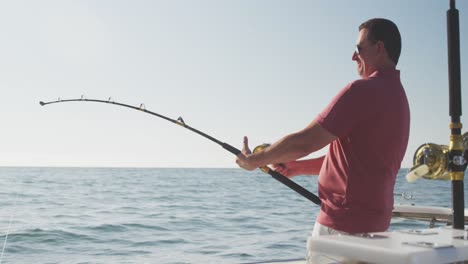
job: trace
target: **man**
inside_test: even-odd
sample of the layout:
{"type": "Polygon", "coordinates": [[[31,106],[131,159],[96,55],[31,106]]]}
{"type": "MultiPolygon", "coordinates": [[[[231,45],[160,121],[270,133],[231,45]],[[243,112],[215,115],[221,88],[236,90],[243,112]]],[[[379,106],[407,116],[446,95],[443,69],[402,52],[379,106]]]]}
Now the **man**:
{"type": "Polygon", "coordinates": [[[339,92],[325,109],[304,129],[286,136],[259,153],[251,154],[248,144],[248,140],[245,136],[243,153],[238,155],[236,161],[239,166],[247,170],[251,170],[269,164],[275,164],[275,169],[289,177],[301,174],[319,174],[318,183],[319,194],[322,204],[314,227],[313,236],[335,233],[361,233],[386,231],[389,226],[393,207],[393,191],[396,177],[406,150],[409,134],[410,113],[407,98],[399,77],[399,72],[396,68],[401,50],[401,38],[397,26],[391,21],[384,19],[371,19],[360,25],[356,48],[351,59],[357,63],[357,71],[361,78],[350,83],[339,92]],[[327,155],[316,159],[296,161],[322,148],[330,143],[327,155]]]}

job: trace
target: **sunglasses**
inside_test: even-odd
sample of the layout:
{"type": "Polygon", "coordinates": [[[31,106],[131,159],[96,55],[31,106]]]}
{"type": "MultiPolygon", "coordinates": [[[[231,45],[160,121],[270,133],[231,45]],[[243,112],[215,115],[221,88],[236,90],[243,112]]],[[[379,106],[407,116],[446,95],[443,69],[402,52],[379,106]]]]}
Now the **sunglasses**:
{"type": "MultiPolygon", "coordinates": [[[[358,45],[356,45],[355,51],[357,55],[360,55],[362,51],[363,48],[358,45]]],[[[370,44],[371,46],[376,44],[378,42],[376,41],[370,41],[370,44]]]]}
{"type": "Polygon", "coordinates": [[[362,48],[356,45],[355,52],[357,55],[360,55],[362,48]]]}

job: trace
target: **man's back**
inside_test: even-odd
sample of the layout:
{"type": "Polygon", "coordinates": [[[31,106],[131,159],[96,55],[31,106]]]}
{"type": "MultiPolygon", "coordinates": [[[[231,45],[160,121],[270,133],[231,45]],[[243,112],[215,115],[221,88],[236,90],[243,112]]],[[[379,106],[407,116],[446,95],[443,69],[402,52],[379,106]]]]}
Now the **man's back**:
{"type": "Polygon", "coordinates": [[[318,222],[334,229],[351,233],[374,232],[387,230],[390,221],[393,204],[393,189],[396,177],[406,150],[409,134],[409,108],[406,95],[399,79],[399,70],[377,71],[367,78],[353,82],[343,89],[316,119],[319,124],[339,138],[330,144],[329,152],[323,163],[319,178],[319,195],[322,200],[322,209],[318,217],[318,222]]]}

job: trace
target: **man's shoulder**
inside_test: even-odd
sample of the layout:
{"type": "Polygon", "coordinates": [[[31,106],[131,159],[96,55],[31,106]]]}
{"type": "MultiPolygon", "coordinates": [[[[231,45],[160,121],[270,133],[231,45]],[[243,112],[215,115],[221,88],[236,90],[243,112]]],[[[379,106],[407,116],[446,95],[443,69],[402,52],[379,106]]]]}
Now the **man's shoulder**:
{"type": "Polygon", "coordinates": [[[379,76],[371,76],[373,77],[358,79],[350,82],[345,88],[346,89],[357,90],[362,90],[373,89],[377,87],[402,87],[401,83],[399,79],[391,78],[387,78],[379,76]]]}
{"type": "Polygon", "coordinates": [[[376,84],[374,80],[368,79],[356,79],[358,80],[354,80],[347,84],[343,89],[346,91],[353,91],[355,92],[365,90],[370,88],[375,87],[376,84]]]}
{"type": "Polygon", "coordinates": [[[357,79],[353,81],[352,81],[347,85],[354,87],[366,87],[370,85],[374,85],[375,83],[381,81],[377,78],[376,78],[368,77],[370,78],[365,78],[357,79]]]}

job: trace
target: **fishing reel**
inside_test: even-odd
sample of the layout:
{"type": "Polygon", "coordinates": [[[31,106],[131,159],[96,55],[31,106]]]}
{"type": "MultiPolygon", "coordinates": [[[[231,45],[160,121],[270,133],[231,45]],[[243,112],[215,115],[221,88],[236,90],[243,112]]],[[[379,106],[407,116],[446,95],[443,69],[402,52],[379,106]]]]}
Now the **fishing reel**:
{"type": "MultiPolygon", "coordinates": [[[[430,143],[426,143],[417,148],[413,158],[413,166],[410,171],[406,176],[407,182],[413,182],[420,178],[440,180],[450,180],[449,165],[450,162],[458,162],[456,161],[451,161],[449,155],[449,146],[430,143]]],[[[463,145],[465,150],[464,157],[467,158],[468,150],[468,132],[462,135],[463,141],[463,145]]],[[[466,163],[464,160],[459,162],[464,164],[463,165],[466,169],[466,163]]]]}
{"type": "MultiPolygon", "coordinates": [[[[271,145],[267,143],[263,143],[263,144],[256,146],[253,150],[253,152],[254,154],[259,152],[265,149],[271,145]]],[[[268,166],[262,166],[264,167],[260,167],[260,168],[263,172],[268,173],[270,169],[268,166]]]]}

